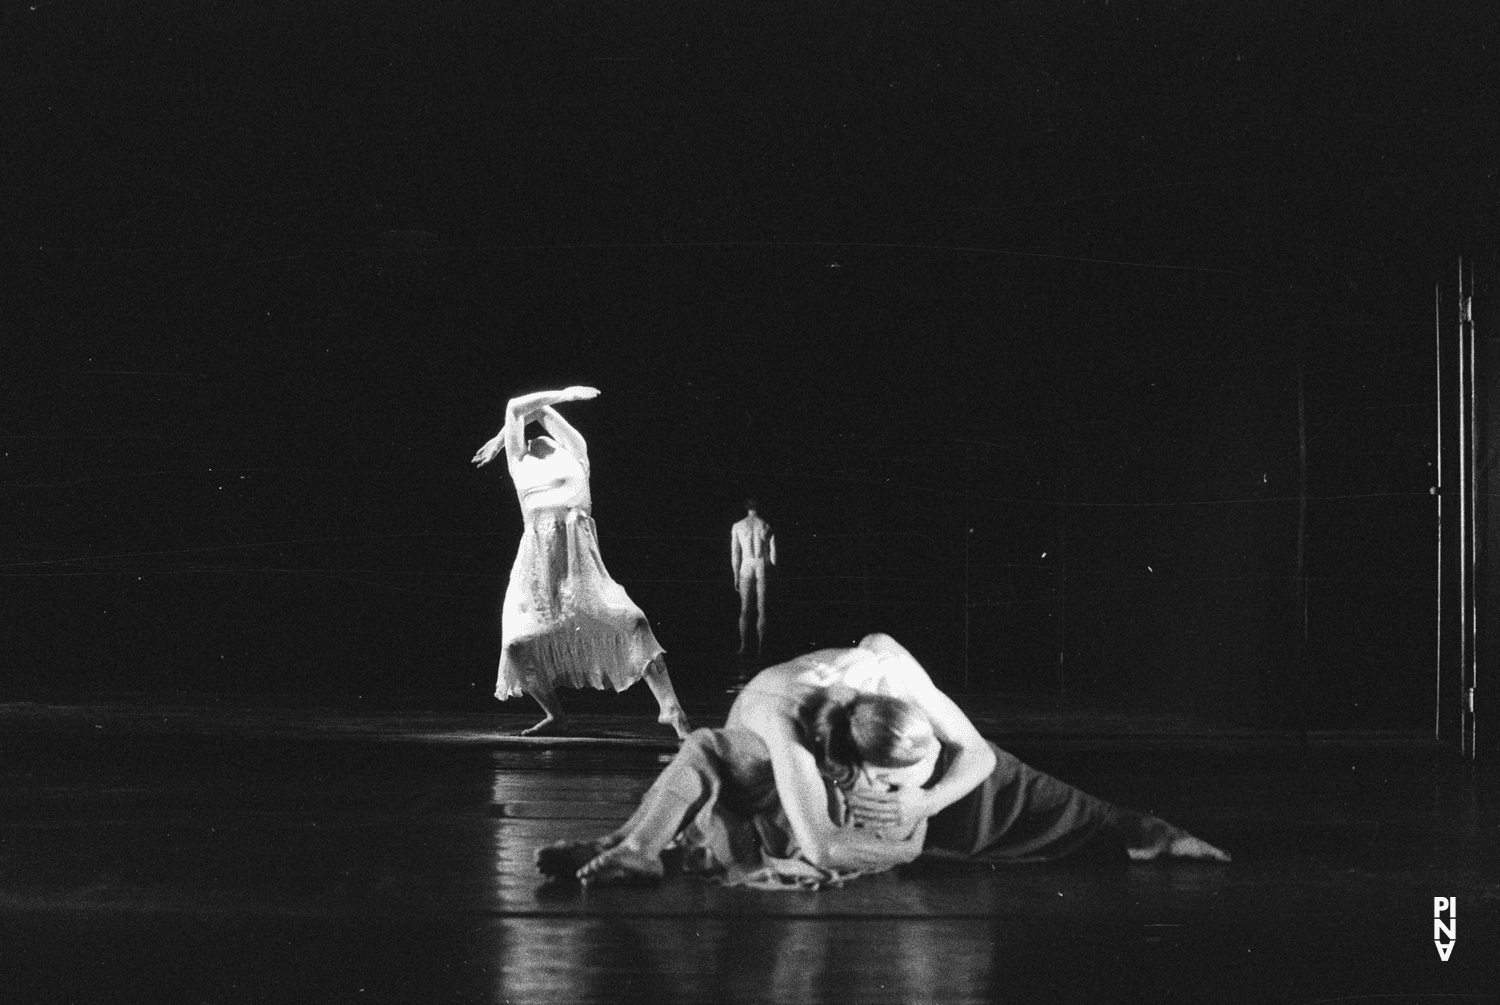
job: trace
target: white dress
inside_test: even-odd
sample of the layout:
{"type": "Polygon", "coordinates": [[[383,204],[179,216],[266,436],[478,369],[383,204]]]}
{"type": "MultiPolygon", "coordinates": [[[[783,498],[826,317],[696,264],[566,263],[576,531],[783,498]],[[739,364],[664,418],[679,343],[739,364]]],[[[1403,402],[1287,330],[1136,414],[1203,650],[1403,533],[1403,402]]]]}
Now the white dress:
{"type": "Polygon", "coordinates": [[[549,682],[553,686],[625,689],[640,678],[649,664],[663,652],[641,610],[609,575],[602,560],[593,519],[587,466],[560,445],[543,458],[529,452],[508,465],[522,508],[525,527],[502,606],[502,651],[495,694],[500,700],[528,692],[537,682],[549,682]]]}

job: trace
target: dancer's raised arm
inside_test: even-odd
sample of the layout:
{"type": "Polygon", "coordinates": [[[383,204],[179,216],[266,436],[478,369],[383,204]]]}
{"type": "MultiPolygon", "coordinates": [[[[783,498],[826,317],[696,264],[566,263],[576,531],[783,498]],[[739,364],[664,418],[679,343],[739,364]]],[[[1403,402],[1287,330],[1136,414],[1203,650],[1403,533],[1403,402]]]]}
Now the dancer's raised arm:
{"type": "MultiPolygon", "coordinates": [[[[525,453],[525,427],[537,414],[559,403],[592,399],[601,393],[595,388],[583,386],[572,386],[561,390],[537,392],[511,399],[507,404],[505,425],[497,435],[481,447],[472,460],[478,467],[490,463],[504,448],[510,461],[518,462],[525,453]]],[[[563,426],[582,444],[582,437],[564,421],[563,426]]],[[[548,425],[549,432],[565,446],[572,447],[548,425]]]]}
{"type": "Polygon", "coordinates": [[[588,467],[587,445],[583,436],[550,405],[538,410],[535,417],[559,445],[575,456],[586,470],[588,467]]]}

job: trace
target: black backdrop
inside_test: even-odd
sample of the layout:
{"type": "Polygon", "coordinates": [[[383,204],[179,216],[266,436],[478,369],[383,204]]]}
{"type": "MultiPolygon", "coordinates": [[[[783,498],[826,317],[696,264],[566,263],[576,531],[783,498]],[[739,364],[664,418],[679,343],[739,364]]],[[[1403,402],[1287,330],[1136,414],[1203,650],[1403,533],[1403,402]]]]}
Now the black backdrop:
{"type": "Polygon", "coordinates": [[[735,640],[726,535],[744,494],[759,495],[782,540],[774,639],[784,653],[885,629],[907,642],[952,690],[1023,691],[1267,723],[1423,728],[1430,720],[1433,574],[1431,288],[1455,252],[1492,239],[1494,126],[1484,68],[1494,25],[1474,13],[1185,8],[1167,14],[1131,4],[1028,4],[864,13],[761,7],[753,13],[381,4],[231,11],[184,3],[128,14],[46,6],[5,15],[24,49],[11,125],[15,280],[4,303],[15,363],[7,368],[4,690],[19,695],[106,689],[484,695],[497,651],[495,611],[520,524],[504,472],[468,467],[510,394],[573,382],[605,391],[571,413],[592,446],[597,517],[609,567],[651,615],[681,677],[718,672],[735,640]],[[1308,446],[1305,542],[1308,636],[1300,643],[1298,385],[1308,446]]]}

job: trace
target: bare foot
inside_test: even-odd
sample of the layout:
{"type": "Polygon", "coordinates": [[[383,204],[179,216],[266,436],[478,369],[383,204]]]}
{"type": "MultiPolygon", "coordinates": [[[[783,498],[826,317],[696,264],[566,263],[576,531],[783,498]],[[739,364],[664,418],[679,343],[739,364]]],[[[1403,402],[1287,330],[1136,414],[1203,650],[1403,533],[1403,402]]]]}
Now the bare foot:
{"type": "Polygon", "coordinates": [[[1133,861],[1150,861],[1163,856],[1170,858],[1206,859],[1228,863],[1232,860],[1229,854],[1183,830],[1154,817],[1146,817],[1142,822],[1140,838],[1137,843],[1127,848],[1127,853],[1133,861]]]}
{"type": "Polygon", "coordinates": [[[596,858],[603,852],[618,845],[622,839],[613,833],[602,837],[586,841],[559,841],[537,849],[534,860],[539,872],[554,879],[575,879],[580,869],[596,858]]]}
{"type": "Polygon", "coordinates": [[[534,736],[563,735],[569,731],[566,719],[549,715],[541,721],[521,732],[520,736],[534,736]]]}
{"type": "Polygon", "coordinates": [[[576,874],[583,885],[641,885],[655,883],[663,878],[664,868],[659,855],[649,855],[621,844],[600,854],[580,868],[576,874]]]}
{"type": "Polygon", "coordinates": [[[1166,852],[1170,858],[1206,859],[1228,863],[1232,859],[1228,853],[1186,832],[1179,832],[1179,836],[1173,839],[1166,852]]]}

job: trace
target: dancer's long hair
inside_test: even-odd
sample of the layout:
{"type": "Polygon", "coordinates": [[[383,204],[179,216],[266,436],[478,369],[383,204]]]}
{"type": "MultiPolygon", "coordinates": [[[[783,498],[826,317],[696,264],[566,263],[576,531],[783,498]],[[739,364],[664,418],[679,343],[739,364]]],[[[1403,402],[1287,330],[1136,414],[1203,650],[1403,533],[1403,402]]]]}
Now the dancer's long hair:
{"type": "Polygon", "coordinates": [[[921,741],[931,735],[931,727],[920,710],[906,701],[883,695],[861,694],[846,702],[824,699],[806,710],[804,717],[809,743],[822,774],[842,789],[852,786],[860,766],[866,764],[889,768],[905,767],[922,759],[921,741]]]}

